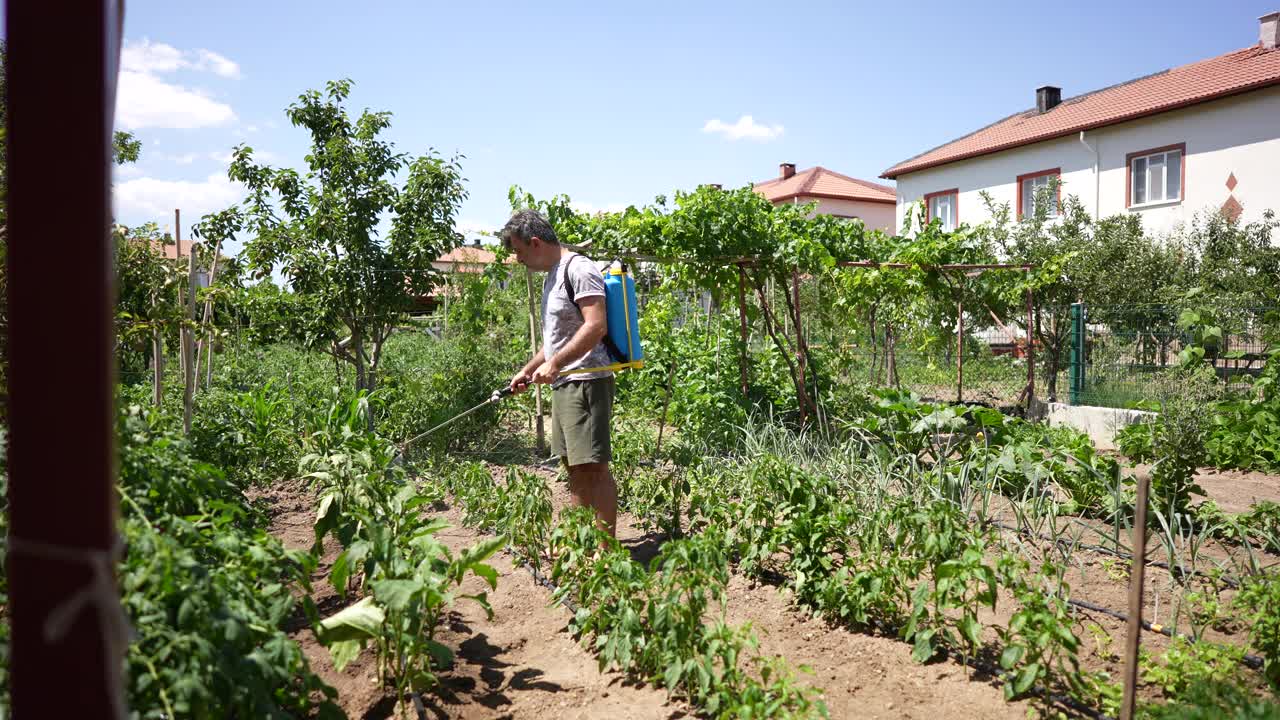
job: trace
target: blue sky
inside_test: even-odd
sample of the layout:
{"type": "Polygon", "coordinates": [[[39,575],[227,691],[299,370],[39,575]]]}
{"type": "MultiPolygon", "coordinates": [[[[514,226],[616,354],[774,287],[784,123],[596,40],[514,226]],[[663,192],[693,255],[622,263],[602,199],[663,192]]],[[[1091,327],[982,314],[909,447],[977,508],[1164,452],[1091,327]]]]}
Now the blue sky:
{"type": "Polygon", "coordinates": [[[287,122],[283,110],[303,91],[345,76],[356,82],[348,108],[392,111],[390,138],[404,152],[461,152],[469,196],[459,215],[464,230],[498,228],[508,215],[506,188],[516,182],[540,197],[565,192],[585,209],[615,209],[709,181],[735,186],[774,177],[779,162],[816,165],[873,181],[892,164],[1033,104],[1035,86],[1061,85],[1065,97],[1256,43],[1258,16],[1280,8],[1280,0],[1038,3],[1032,2],[788,3],[724,2],[569,3],[283,2],[129,0],[126,18],[126,57],[116,121],[144,141],[142,161],[116,175],[117,218],[123,223],[172,222],[172,207],[183,209],[183,225],[243,196],[224,176],[230,149],[243,141],[272,163],[301,167],[307,137],[287,122]]]}

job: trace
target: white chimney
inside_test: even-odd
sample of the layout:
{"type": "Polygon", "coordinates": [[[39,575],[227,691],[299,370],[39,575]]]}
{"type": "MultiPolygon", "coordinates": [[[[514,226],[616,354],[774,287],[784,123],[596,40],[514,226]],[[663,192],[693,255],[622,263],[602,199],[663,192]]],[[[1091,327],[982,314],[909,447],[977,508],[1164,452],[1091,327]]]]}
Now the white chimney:
{"type": "Polygon", "coordinates": [[[1263,16],[1259,18],[1260,25],[1259,30],[1260,43],[1263,49],[1271,50],[1276,48],[1280,37],[1280,11],[1263,16]]]}

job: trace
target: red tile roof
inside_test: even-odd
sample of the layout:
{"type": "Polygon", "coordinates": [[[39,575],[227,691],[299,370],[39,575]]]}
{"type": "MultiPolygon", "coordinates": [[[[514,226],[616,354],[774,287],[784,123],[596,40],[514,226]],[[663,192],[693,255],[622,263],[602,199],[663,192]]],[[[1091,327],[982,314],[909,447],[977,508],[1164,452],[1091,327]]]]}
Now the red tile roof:
{"type": "Polygon", "coordinates": [[[896,193],[892,187],[850,177],[818,166],[798,172],[788,178],[778,178],[754,184],[754,189],[773,203],[798,198],[822,198],[856,200],[891,203],[896,203],[896,193]]]}
{"type": "Polygon", "coordinates": [[[170,242],[166,243],[163,241],[153,241],[152,248],[161,253],[163,257],[170,259],[185,258],[191,256],[193,241],[189,240],[180,240],[177,245],[173,243],[170,237],[170,242]],[[179,248],[181,251],[179,255],[179,248]]]}
{"type": "MultiPolygon", "coordinates": [[[[456,271],[467,272],[480,272],[484,268],[468,266],[480,266],[494,263],[496,256],[494,251],[485,248],[473,246],[460,246],[437,258],[434,262],[439,263],[446,263],[454,265],[456,271]]],[[[514,256],[508,256],[504,263],[510,264],[515,262],[514,256]]]]}
{"type": "Polygon", "coordinates": [[[1269,50],[1258,45],[1168,70],[1062,101],[1059,105],[1042,114],[1034,109],[1017,113],[963,137],[901,162],[885,171],[880,177],[892,179],[904,174],[952,162],[1156,114],[1280,83],[1280,48],[1269,50]]]}

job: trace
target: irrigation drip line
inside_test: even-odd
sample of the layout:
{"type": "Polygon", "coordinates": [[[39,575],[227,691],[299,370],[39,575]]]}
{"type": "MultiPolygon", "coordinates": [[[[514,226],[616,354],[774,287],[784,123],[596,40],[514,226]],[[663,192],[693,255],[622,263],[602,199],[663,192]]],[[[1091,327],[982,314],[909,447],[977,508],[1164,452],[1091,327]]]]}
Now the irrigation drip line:
{"type": "MultiPolygon", "coordinates": [[[[1084,548],[1109,554],[1129,560],[1133,559],[1132,554],[1118,552],[1102,546],[1074,545],[1063,540],[1056,540],[1045,535],[1023,530],[992,521],[986,521],[987,524],[1023,535],[1032,535],[1048,541],[1053,541],[1060,546],[1068,545],[1074,548],[1084,548]]],[[[1129,618],[1127,614],[1085,601],[1067,598],[1066,602],[1071,605],[1095,612],[1101,613],[1127,623],[1129,618]]],[[[1188,635],[1178,633],[1158,623],[1152,623],[1144,619],[1140,619],[1141,627],[1145,630],[1161,634],[1171,638],[1180,638],[1194,643],[1200,640],[1188,635]]],[[[1256,670],[1262,669],[1264,662],[1263,658],[1246,653],[1241,660],[1242,664],[1256,670]]],[[[1169,564],[1155,561],[1148,561],[1148,565],[1169,569],[1169,564]]],[[[1191,571],[1179,570],[1184,573],[1201,575],[1212,577],[1200,571],[1191,571]]],[[[1232,580],[1226,584],[1238,587],[1238,581],[1232,580]]],[[[1044,593],[1047,597],[1054,598],[1053,593],[1044,593]]]]}
{"type": "MultiPolygon", "coordinates": [[[[1066,602],[1071,605],[1110,616],[1123,622],[1128,622],[1128,615],[1085,601],[1067,598],[1066,602]]],[[[1176,633],[1163,625],[1151,623],[1141,618],[1140,623],[1144,630],[1161,634],[1167,637],[1182,639],[1192,643],[1201,642],[1192,636],[1176,633]]],[[[1246,654],[1241,658],[1241,663],[1253,669],[1258,670],[1262,669],[1264,662],[1263,658],[1250,654],[1246,654]]]]}
{"type": "MultiPolygon", "coordinates": [[[[1053,542],[1061,547],[1068,547],[1072,549],[1083,549],[1110,555],[1125,560],[1133,560],[1133,554],[1094,544],[1076,543],[1023,529],[1007,525],[998,521],[984,520],[978,520],[980,522],[1024,536],[1035,537],[1045,541],[1053,542]]],[[[1212,580],[1219,580],[1232,589],[1238,589],[1242,582],[1235,576],[1225,574],[1218,576],[1196,569],[1186,569],[1179,567],[1172,567],[1166,562],[1155,560],[1146,560],[1145,565],[1153,567],[1162,568],[1173,574],[1182,576],[1191,575],[1202,577],[1212,580]]]]}
{"type": "MultiPolygon", "coordinates": [[[[1047,697],[1054,702],[1084,715],[1094,720],[1116,720],[1110,716],[1069,696],[1052,693],[1047,693],[1047,697]]],[[[997,666],[983,661],[975,657],[957,656],[953,652],[945,651],[946,655],[954,659],[959,659],[961,663],[995,678],[1000,677],[1005,671],[997,666]]],[[[559,586],[540,572],[533,564],[524,561],[523,565],[538,585],[545,587],[552,592],[553,598],[560,590],[559,586]]],[[[762,569],[758,575],[780,583],[786,581],[786,576],[774,570],[762,569]]],[[[567,596],[562,598],[557,602],[576,615],[580,608],[567,596]]],[[[1027,696],[1046,696],[1046,688],[1040,684],[1036,684],[1028,691],[1027,696]]],[[[897,635],[896,629],[881,626],[881,630],[890,634],[897,635]]],[[[513,555],[520,557],[513,549],[508,548],[513,555]]]]}

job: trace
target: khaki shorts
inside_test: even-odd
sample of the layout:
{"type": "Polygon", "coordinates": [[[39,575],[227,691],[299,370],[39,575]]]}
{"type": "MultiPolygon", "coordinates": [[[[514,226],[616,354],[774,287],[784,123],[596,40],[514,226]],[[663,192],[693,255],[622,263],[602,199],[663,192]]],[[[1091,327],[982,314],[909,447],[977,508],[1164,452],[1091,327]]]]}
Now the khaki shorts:
{"type": "Polygon", "coordinates": [[[611,459],[610,427],[616,380],[612,376],[593,380],[571,381],[553,390],[552,403],[552,451],[570,466],[592,463],[608,463],[611,459]]]}

